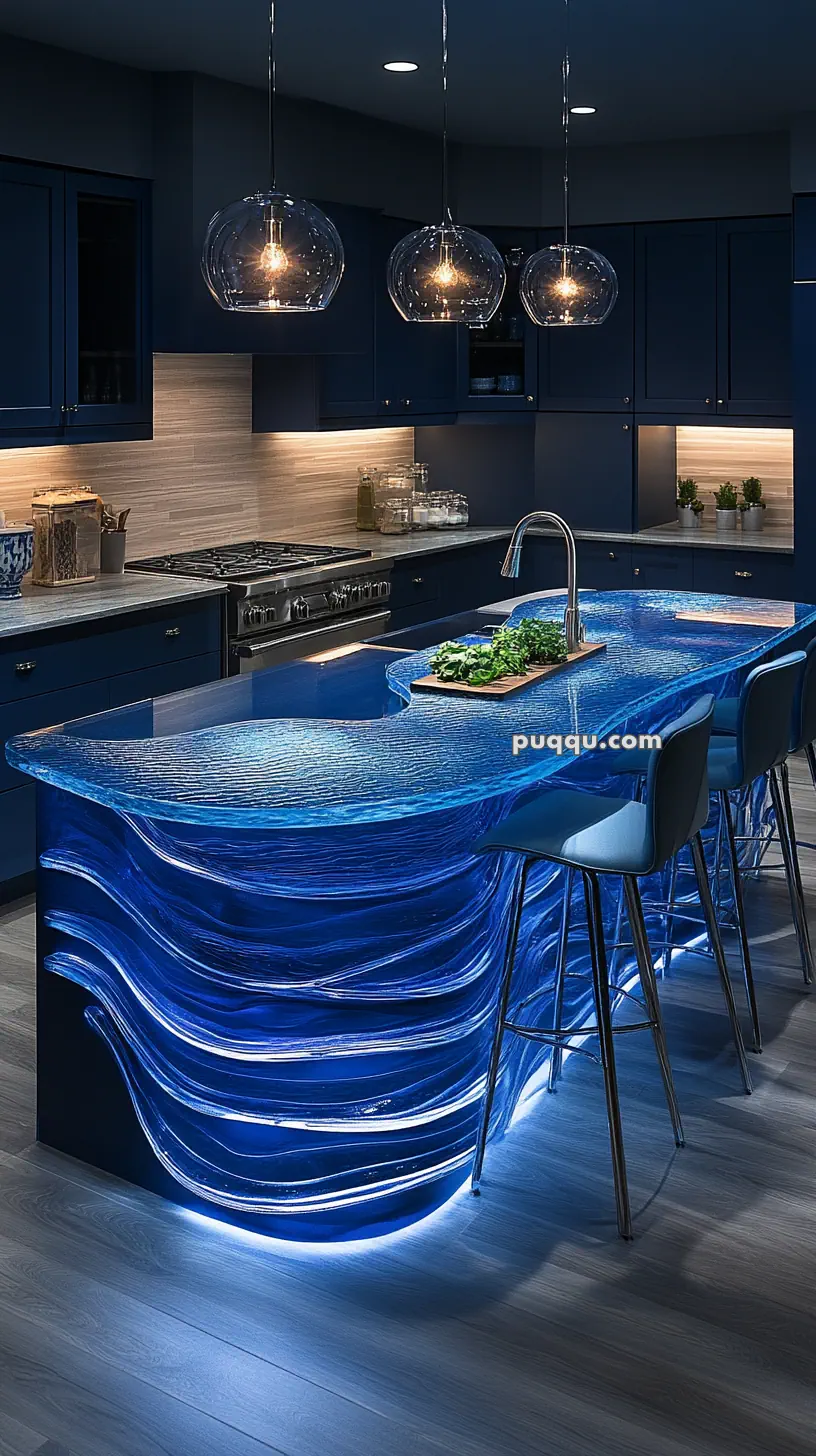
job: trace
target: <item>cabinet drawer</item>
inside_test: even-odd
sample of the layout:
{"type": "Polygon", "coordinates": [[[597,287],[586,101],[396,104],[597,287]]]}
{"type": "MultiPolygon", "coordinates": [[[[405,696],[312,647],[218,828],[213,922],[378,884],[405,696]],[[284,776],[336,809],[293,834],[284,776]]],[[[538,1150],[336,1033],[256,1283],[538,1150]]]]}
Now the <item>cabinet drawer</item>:
{"type": "Polygon", "coordinates": [[[413,563],[395,567],[392,574],[390,604],[392,612],[423,604],[436,602],[440,594],[438,564],[418,557],[413,563]]]}
{"type": "Polygon", "coordinates": [[[36,848],[36,789],[33,782],[29,781],[21,787],[0,794],[0,899],[3,899],[3,882],[15,880],[19,876],[32,874],[35,868],[36,848]]]}
{"type": "Polygon", "coordinates": [[[47,695],[57,690],[106,677],[106,658],[104,646],[93,637],[69,638],[65,632],[20,635],[12,639],[0,649],[0,703],[47,695]]]}
{"type": "Polygon", "coordinates": [[[107,672],[109,676],[119,675],[124,666],[133,671],[153,666],[158,666],[221,650],[221,602],[217,599],[209,602],[184,605],[169,613],[165,611],[141,614],[137,619],[124,619],[131,624],[118,627],[107,633],[107,672]]]}
{"type": "Polygon", "coordinates": [[[773,600],[794,600],[793,557],[769,553],[697,548],[693,551],[694,561],[694,590],[752,597],[761,597],[773,600]]]}
{"type": "Polygon", "coordinates": [[[0,738],[4,747],[0,758],[0,792],[28,783],[30,779],[11,768],[5,757],[4,746],[7,741],[18,734],[53,726],[103,711],[109,706],[107,682],[101,681],[58,692],[48,693],[6,704],[0,706],[0,738]]]}
{"type": "Polygon", "coordinates": [[[674,591],[690,591],[693,587],[693,565],[691,549],[682,547],[675,549],[668,546],[644,547],[633,545],[631,554],[632,568],[632,584],[635,588],[674,591]]]}
{"type": "Polygon", "coordinates": [[[578,584],[581,589],[609,590],[628,590],[632,583],[631,548],[629,543],[605,543],[589,541],[577,541],[578,584]]]}
{"type": "Polygon", "coordinates": [[[218,679],[221,675],[221,653],[211,652],[177,662],[159,665],[119,675],[111,679],[109,686],[111,708],[117,708],[144,700],[186,690],[218,679]]]}

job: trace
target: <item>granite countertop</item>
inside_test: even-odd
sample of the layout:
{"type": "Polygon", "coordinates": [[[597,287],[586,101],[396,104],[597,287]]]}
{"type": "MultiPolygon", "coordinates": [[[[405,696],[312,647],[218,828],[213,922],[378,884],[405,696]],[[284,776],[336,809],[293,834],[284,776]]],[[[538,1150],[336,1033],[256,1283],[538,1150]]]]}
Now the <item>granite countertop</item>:
{"type": "Polygon", "coordinates": [[[58,588],[37,587],[24,582],[22,598],[0,602],[0,639],[28,632],[73,625],[83,622],[200,598],[223,595],[226,589],[222,583],[187,579],[180,577],[127,573],[123,575],[102,575],[93,582],[58,588]]]}
{"type": "Polygon", "coordinates": [[[403,535],[382,535],[378,532],[360,531],[352,527],[324,533],[313,533],[310,539],[315,544],[337,546],[371,552],[374,560],[388,559],[399,560],[427,555],[433,552],[465,547],[494,540],[508,540],[512,533],[512,526],[472,527],[462,529],[417,531],[403,535]]]}
{"type": "MultiPolygon", "coordinates": [[[[735,533],[718,533],[714,526],[705,525],[694,531],[682,530],[675,521],[637,532],[574,529],[576,539],[655,545],[667,545],[784,553],[793,554],[793,537],[791,528],[770,527],[755,535],[738,529],[735,533]]],[[[350,528],[321,535],[317,544],[327,544],[372,551],[374,559],[391,558],[398,560],[493,540],[509,540],[513,526],[473,527],[462,530],[415,532],[407,535],[383,536],[376,532],[363,532],[350,528]]],[[[548,527],[533,527],[530,534],[558,536],[558,532],[548,527]]]]}

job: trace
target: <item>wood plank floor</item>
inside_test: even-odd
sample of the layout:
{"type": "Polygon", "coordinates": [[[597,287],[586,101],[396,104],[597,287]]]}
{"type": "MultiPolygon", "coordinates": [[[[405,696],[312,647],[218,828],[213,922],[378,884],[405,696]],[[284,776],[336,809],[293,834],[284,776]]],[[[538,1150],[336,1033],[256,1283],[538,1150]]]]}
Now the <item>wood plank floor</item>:
{"type": "MultiPolygon", "coordinates": [[[[33,1144],[33,906],[22,901],[0,914],[0,1456],[443,1456],[529,1456],[812,1456],[816,1447],[816,1279],[816,996],[803,993],[783,881],[769,874],[749,889],[749,908],[767,1050],[752,1062],[756,1095],[742,1096],[710,963],[684,956],[663,988],[667,1027],[689,1145],[675,1152],[648,1039],[628,1036],[617,1043],[637,1239],[628,1247],[616,1238],[601,1084],[597,1069],[574,1056],[557,1097],[542,1096],[489,1155],[482,1200],[463,1197],[421,1228],[374,1247],[317,1254],[231,1233],[33,1144]]],[[[794,776],[800,838],[816,841],[816,797],[797,766],[794,776]]],[[[816,927],[816,853],[804,853],[803,864],[816,927]]]]}

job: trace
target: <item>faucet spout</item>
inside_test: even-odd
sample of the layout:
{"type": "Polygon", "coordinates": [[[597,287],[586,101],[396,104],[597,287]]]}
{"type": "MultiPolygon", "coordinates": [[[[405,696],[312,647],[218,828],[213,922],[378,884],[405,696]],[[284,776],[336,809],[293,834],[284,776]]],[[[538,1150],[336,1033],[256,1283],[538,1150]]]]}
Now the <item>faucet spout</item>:
{"type": "Polygon", "coordinates": [[[519,573],[523,541],[529,527],[538,524],[554,525],[563,534],[567,556],[567,592],[568,600],[564,615],[564,627],[568,652],[575,652],[583,641],[585,635],[579,612],[577,578],[577,559],[575,537],[567,522],[557,514],[546,511],[537,511],[528,514],[519,521],[514,530],[501,571],[502,577],[517,577],[519,573]]]}

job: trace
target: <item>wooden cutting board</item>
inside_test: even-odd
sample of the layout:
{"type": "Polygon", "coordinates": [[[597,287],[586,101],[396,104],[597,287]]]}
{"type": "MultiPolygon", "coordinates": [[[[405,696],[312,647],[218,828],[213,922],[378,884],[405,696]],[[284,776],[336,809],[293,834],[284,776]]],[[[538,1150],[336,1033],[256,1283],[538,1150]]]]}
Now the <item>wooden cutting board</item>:
{"type": "Polygon", "coordinates": [[[523,688],[566,670],[575,664],[606,650],[606,643],[584,643],[579,649],[569,655],[565,662],[530,668],[525,675],[506,676],[484,685],[474,685],[457,682],[441,681],[434,673],[416,680],[411,685],[412,689],[501,699],[523,688]]]}

